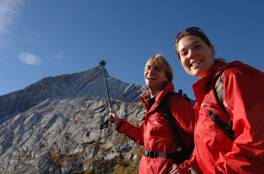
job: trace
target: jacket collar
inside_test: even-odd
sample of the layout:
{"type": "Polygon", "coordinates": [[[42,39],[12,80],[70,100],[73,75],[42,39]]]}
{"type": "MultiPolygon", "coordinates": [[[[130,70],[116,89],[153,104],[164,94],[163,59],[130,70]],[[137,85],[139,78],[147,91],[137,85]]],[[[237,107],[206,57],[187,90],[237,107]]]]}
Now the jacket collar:
{"type": "Polygon", "coordinates": [[[167,93],[175,91],[174,90],[174,86],[172,82],[170,81],[168,82],[167,82],[165,86],[158,94],[155,98],[155,102],[154,103],[151,107],[152,108],[148,108],[150,107],[149,105],[150,95],[147,89],[140,97],[141,102],[143,103],[147,111],[147,113],[149,113],[155,111],[162,100],[167,93]]]}
{"type": "Polygon", "coordinates": [[[200,106],[204,98],[204,97],[208,91],[208,89],[212,83],[215,77],[217,77],[219,73],[221,73],[223,70],[223,66],[226,64],[221,60],[216,60],[213,66],[209,71],[209,74],[204,78],[200,79],[195,83],[193,85],[193,89],[197,104],[200,106]]]}

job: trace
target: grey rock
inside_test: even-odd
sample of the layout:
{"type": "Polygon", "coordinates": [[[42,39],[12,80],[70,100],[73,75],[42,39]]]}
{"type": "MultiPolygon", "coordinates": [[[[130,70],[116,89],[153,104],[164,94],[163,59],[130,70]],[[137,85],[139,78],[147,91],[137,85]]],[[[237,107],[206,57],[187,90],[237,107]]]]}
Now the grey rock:
{"type": "MultiPolygon", "coordinates": [[[[105,129],[99,129],[100,125],[105,119],[108,113],[104,83],[100,69],[97,67],[84,72],[45,78],[21,90],[0,97],[0,173],[10,174],[17,173],[40,173],[38,174],[51,173],[58,174],[90,172],[97,173],[109,173],[120,160],[126,160],[136,164],[138,160],[138,156],[134,151],[136,145],[133,141],[118,133],[110,126],[105,129]]],[[[142,106],[138,101],[138,96],[144,89],[143,85],[129,84],[108,76],[109,86],[113,110],[120,116],[136,125],[140,124],[144,111],[142,106]]]]}

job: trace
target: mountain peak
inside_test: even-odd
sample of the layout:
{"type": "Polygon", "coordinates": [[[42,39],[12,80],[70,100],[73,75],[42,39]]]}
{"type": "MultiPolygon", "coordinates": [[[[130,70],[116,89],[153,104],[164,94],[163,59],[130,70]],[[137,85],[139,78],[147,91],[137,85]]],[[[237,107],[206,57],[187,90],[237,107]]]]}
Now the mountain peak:
{"type": "MultiPolygon", "coordinates": [[[[98,66],[93,68],[92,68],[85,71],[71,74],[66,74],[53,77],[46,77],[35,83],[30,85],[24,89],[11,93],[6,95],[0,96],[0,124],[2,119],[7,119],[4,117],[8,117],[17,113],[23,112],[30,108],[47,99],[63,99],[74,98],[87,97],[91,99],[96,98],[106,98],[106,93],[102,69],[102,68],[98,66]]],[[[139,85],[126,83],[114,78],[109,76],[107,71],[105,71],[107,77],[109,88],[111,98],[128,102],[133,101],[137,101],[139,94],[143,91],[143,86],[139,85]]]]}
{"type": "MultiPolygon", "coordinates": [[[[106,101],[106,92],[103,74],[101,67],[96,67],[82,72],[43,78],[39,81],[23,89],[0,97],[0,171],[3,173],[59,173],[63,174],[70,173],[105,173],[111,168],[116,168],[111,164],[118,164],[121,159],[127,163],[132,163],[132,171],[136,171],[134,166],[138,163],[137,151],[131,162],[130,157],[134,150],[135,141],[121,138],[109,127],[101,131],[100,126],[109,112],[106,101]]],[[[143,117],[144,110],[142,105],[137,102],[139,94],[143,91],[144,87],[140,85],[126,83],[109,76],[107,72],[106,73],[113,110],[124,119],[130,119],[134,124],[138,124],[143,117]]]]}

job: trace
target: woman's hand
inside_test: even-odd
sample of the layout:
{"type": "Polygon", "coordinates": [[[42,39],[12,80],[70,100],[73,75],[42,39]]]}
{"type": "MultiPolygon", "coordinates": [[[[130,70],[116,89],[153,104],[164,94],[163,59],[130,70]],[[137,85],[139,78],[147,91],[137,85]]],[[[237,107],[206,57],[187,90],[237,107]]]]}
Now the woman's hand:
{"type": "Polygon", "coordinates": [[[180,170],[177,164],[173,164],[169,170],[169,174],[181,174],[180,170]]]}
{"type": "Polygon", "coordinates": [[[110,123],[114,124],[116,122],[116,118],[117,116],[112,112],[111,111],[108,115],[108,119],[110,123]]]}
{"type": "Polygon", "coordinates": [[[121,120],[115,113],[111,112],[108,114],[108,119],[111,124],[116,128],[119,127],[120,123],[121,125],[121,120]]]}

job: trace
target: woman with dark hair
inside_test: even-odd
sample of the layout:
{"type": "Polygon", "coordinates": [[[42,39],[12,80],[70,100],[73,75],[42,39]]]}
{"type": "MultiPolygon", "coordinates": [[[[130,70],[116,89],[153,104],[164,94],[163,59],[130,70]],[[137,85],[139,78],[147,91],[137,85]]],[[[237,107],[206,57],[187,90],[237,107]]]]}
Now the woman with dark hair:
{"type": "Polygon", "coordinates": [[[113,113],[110,113],[109,117],[109,121],[115,125],[117,131],[126,135],[139,144],[144,146],[144,154],[140,160],[139,169],[139,174],[167,174],[169,169],[175,162],[179,164],[183,161],[188,158],[192,151],[193,147],[193,132],[194,112],[191,102],[182,96],[174,92],[174,87],[172,83],[173,75],[171,67],[165,58],[158,54],[149,59],[145,65],[144,74],[145,83],[147,88],[145,92],[140,97],[141,101],[145,107],[146,112],[143,121],[139,127],[137,127],[120,118],[113,113]],[[176,137],[175,133],[176,125],[178,133],[176,137]],[[176,124],[172,127],[171,122],[176,124]]]}
{"type": "Polygon", "coordinates": [[[174,44],[178,56],[182,66],[187,74],[198,77],[198,81],[193,86],[196,102],[194,107],[197,117],[194,133],[194,139],[195,145],[193,153],[190,159],[179,165],[174,165],[171,169],[170,173],[187,173],[192,172],[214,174],[231,174],[235,173],[244,174],[256,174],[264,173],[264,121],[263,117],[264,111],[264,76],[263,72],[238,61],[227,63],[220,59],[215,59],[215,48],[206,35],[199,27],[191,27],[184,30],[177,35],[174,44]]]}

